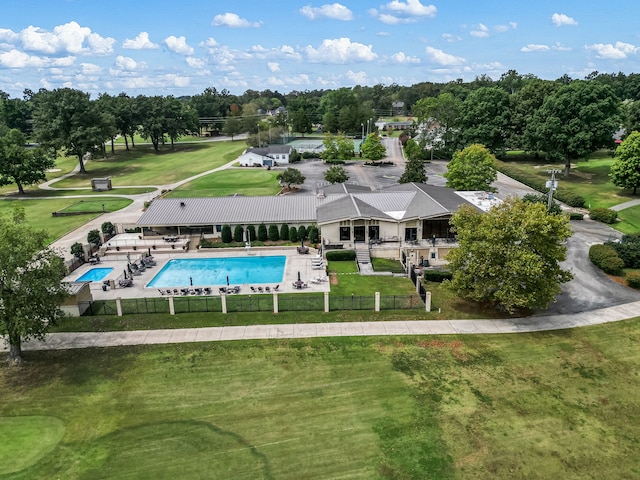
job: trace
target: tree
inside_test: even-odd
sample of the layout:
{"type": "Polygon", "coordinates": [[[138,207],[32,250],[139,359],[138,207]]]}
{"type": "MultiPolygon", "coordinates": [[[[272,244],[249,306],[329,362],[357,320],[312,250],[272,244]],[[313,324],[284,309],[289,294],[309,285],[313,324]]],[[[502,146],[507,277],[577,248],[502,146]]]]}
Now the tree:
{"type": "Polygon", "coordinates": [[[324,160],[333,160],[338,158],[338,150],[337,141],[334,135],[330,133],[325,133],[323,141],[324,150],[320,153],[320,157],[324,160]]]}
{"type": "Polygon", "coordinates": [[[285,171],[278,174],[277,178],[281,184],[284,183],[289,190],[292,184],[299,185],[303,184],[306,178],[298,169],[292,167],[288,167],[285,171]]]}
{"type": "Polygon", "coordinates": [[[263,223],[258,226],[258,228],[257,239],[262,242],[266,241],[268,238],[268,233],[266,225],[263,223]]]}
{"type": "Polygon", "coordinates": [[[253,241],[256,240],[256,229],[254,225],[249,225],[247,228],[247,233],[248,239],[249,241],[253,241]]]}
{"type": "Polygon", "coordinates": [[[85,174],[84,157],[88,154],[98,153],[102,151],[104,141],[109,138],[109,123],[114,121],[111,115],[101,112],[95,103],[90,101],[89,94],[73,89],[64,88],[50,91],[43,90],[33,96],[34,106],[33,124],[35,140],[42,146],[57,152],[63,148],[67,155],[75,155],[78,159],[80,172],[85,174]]]}
{"type": "Polygon", "coordinates": [[[480,302],[487,302],[510,313],[523,309],[546,308],[561,291],[560,285],[573,277],[570,272],[561,268],[559,263],[566,259],[565,241],[571,234],[566,215],[548,215],[544,204],[528,203],[516,197],[510,197],[484,214],[472,206],[463,206],[452,216],[451,223],[457,236],[459,247],[450,251],[447,257],[453,276],[448,284],[461,296],[480,302]]]}
{"type": "Polygon", "coordinates": [[[24,210],[15,209],[12,216],[0,216],[0,335],[4,337],[9,345],[8,361],[17,364],[22,362],[21,342],[33,338],[42,339],[50,327],[56,324],[64,315],[60,306],[68,294],[61,281],[66,273],[63,259],[48,247],[48,234],[44,231],[34,229],[26,224],[24,210]]]}
{"type": "Polygon", "coordinates": [[[230,225],[226,224],[222,226],[221,233],[221,239],[223,243],[231,243],[232,239],[233,239],[232,232],[230,225]]]}
{"type": "Polygon", "coordinates": [[[437,98],[430,97],[418,100],[413,109],[416,119],[417,126],[423,127],[418,139],[421,146],[441,151],[447,158],[452,155],[459,133],[458,125],[460,120],[462,105],[462,101],[451,93],[442,93],[437,98]]]}
{"type": "Polygon", "coordinates": [[[427,180],[427,176],[425,171],[424,162],[421,158],[410,158],[405,165],[405,169],[402,175],[398,181],[398,183],[425,183],[427,180]]]}
{"type": "Polygon", "coordinates": [[[308,239],[309,237],[310,242],[315,243],[319,242],[319,231],[317,227],[315,226],[310,226],[307,232],[308,239]]]}
{"type": "Polygon", "coordinates": [[[351,138],[349,138],[342,134],[337,135],[337,140],[338,160],[350,160],[354,155],[354,144],[351,138]]]}
{"type": "Polygon", "coordinates": [[[76,242],[71,245],[70,250],[71,254],[80,259],[84,259],[84,249],[82,243],[78,242],[76,242]]]}
{"type": "Polygon", "coordinates": [[[462,105],[460,124],[463,146],[479,143],[484,145],[492,154],[501,155],[505,152],[506,141],[509,137],[510,117],[510,102],[509,95],[502,89],[498,87],[481,87],[469,94],[462,105]]]}
{"type": "Polygon", "coordinates": [[[115,231],[115,227],[112,222],[108,221],[102,223],[101,228],[102,233],[106,235],[110,235],[114,233],[115,231]]]}
{"type": "Polygon", "coordinates": [[[278,226],[275,224],[271,224],[268,229],[268,239],[271,241],[277,241],[280,239],[279,234],[278,226]]]}
{"type": "Polygon", "coordinates": [[[342,166],[338,165],[332,165],[324,174],[324,179],[332,184],[339,183],[343,183],[345,182],[350,178],[347,172],[342,166]]]}
{"type": "Polygon", "coordinates": [[[460,191],[469,190],[495,191],[495,188],[491,187],[491,183],[497,179],[497,173],[494,163],[495,159],[483,145],[474,144],[454,154],[452,159],[448,164],[447,171],[443,176],[447,179],[446,186],[460,191]]]}
{"type": "Polygon", "coordinates": [[[368,135],[361,145],[361,150],[364,157],[374,161],[382,159],[386,156],[386,149],[382,142],[380,138],[376,133],[371,133],[373,134],[368,135]]]}
{"type": "Polygon", "coordinates": [[[87,242],[91,244],[94,244],[98,246],[101,244],[100,234],[99,230],[95,229],[91,230],[90,230],[87,236],[87,242]]]}
{"type": "Polygon", "coordinates": [[[408,138],[405,143],[404,148],[405,157],[410,160],[419,160],[421,161],[426,160],[426,152],[413,138],[408,138]]]}
{"type": "Polygon", "coordinates": [[[614,142],[613,135],[619,127],[619,102],[610,87],[596,82],[573,81],[562,86],[549,95],[527,125],[525,132],[527,143],[532,150],[545,152],[551,161],[565,161],[564,175],[568,177],[572,159],[585,158],[600,148],[613,148],[614,142]]]}
{"type": "MultiPolygon", "coordinates": [[[[522,198],[523,201],[531,203],[539,203],[547,206],[549,198],[548,199],[548,194],[540,193],[527,193],[522,198]]],[[[560,204],[554,200],[552,200],[551,207],[548,211],[548,213],[555,214],[562,214],[562,208],[560,204]]]]}
{"type": "Polygon", "coordinates": [[[240,225],[236,225],[234,229],[233,236],[234,243],[235,242],[242,242],[243,240],[244,234],[244,230],[242,226],[240,225]]]}
{"type": "Polygon", "coordinates": [[[46,153],[44,149],[40,148],[28,149],[26,146],[26,137],[22,132],[16,129],[11,129],[4,136],[0,137],[0,186],[15,183],[20,194],[24,194],[24,186],[37,183],[46,179],[46,170],[55,166],[55,162],[46,153]]]}
{"type": "Polygon", "coordinates": [[[282,224],[280,228],[280,239],[285,240],[289,240],[289,233],[290,229],[288,225],[289,224],[282,224]]]}
{"type": "Polygon", "coordinates": [[[308,231],[306,227],[303,225],[301,225],[298,229],[297,231],[298,237],[300,240],[304,240],[306,239],[308,235],[308,231]]]}
{"type": "Polygon", "coordinates": [[[288,233],[288,240],[293,243],[297,243],[299,239],[299,235],[296,227],[295,226],[291,226],[288,233]]]}
{"type": "Polygon", "coordinates": [[[243,122],[237,117],[230,117],[226,120],[221,132],[225,135],[230,136],[233,142],[234,136],[242,132],[243,128],[243,122]]]}
{"type": "Polygon", "coordinates": [[[303,108],[292,111],[291,120],[292,131],[301,133],[303,138],[305,133],[312,133],[312,124],[311,120],[303,108]]]}
{"type": "Polygon", "coordinates": [[[610,177],[614,185],[627,189],[633,189],[633,195],[636,195],[637,189],[640,185],[640,132],[634,131],[617,147],[615,154],[615,160],[610,170],[610,177]]]}

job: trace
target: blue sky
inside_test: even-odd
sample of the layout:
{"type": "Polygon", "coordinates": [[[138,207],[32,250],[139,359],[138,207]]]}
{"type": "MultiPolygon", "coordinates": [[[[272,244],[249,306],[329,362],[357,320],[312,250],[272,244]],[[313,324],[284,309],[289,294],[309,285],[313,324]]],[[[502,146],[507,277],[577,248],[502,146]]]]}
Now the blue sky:
{"type": "Polygon", "coordinates": [[[409,85],[423,81],[444,82],[460,78],[469,81],[482,73],[496,79],[509,69],[551,80],[566,74],[579,79],[595,70],[608,73],[640,73],[640,1],[620,0],[613,6],[590,0],[531,1],[499,0],[468,1],[458,0],[414,0],[315,2],[232,0],[187,0],[177,1],[155,0],[25,0],[5,1],[0,12],[0,89],[18,98],[24,89],[71,87],[96,94],[101,92],[155,95],[192,95],[211,87],[239,94],[248,89],[287,92],[295,90],[330,89],[360,85],[390,84],[409,85]]]}

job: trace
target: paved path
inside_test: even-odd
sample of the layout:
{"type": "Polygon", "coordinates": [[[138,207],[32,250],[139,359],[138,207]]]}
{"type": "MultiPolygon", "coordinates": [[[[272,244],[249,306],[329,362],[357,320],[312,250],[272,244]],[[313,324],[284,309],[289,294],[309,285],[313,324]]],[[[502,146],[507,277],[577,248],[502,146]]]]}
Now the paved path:
{"type": "MultiPolygon", "coordinates": [[[[501,334],[533,332],[573,328],[619,321],[640,315],[640,301],[606,308],[573,314],[504,319],[417,321],[409,320],[399,321],[325,323],[237,326],[179,329],[148,330],[140,331],[51,333],[45,341],[31,341],[23,343],[23,350],[57,350],[81,348],[224,341],[266,339],[290,339],[324,337],[370,336],[422,335],[479,334],[501,334]]],[[[0,351],[7,350],[5,345],[0,351]]]]}
{"type": "Polygon", "coordinates": [[[623,203],[610,207],[611,210],[618,211],[624,210],[624,209],[635,206],[640,205],[640,199],[636,199],[623,203]]]}

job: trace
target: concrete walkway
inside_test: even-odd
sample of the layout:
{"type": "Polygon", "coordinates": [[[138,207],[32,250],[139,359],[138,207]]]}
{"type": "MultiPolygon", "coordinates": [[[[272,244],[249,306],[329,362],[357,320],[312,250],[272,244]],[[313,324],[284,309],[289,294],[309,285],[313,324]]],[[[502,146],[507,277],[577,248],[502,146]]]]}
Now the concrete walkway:
{"type": "MultiPolygon", "coordinates": [[[[44,341],[31,341],[23,343],[23,350],[57,350],[81,348],[224,341],[266,339],[291,339],[325,337],[368,336],[425,335],[476,334],[502,334],[546,331],[573,328],[619,321],[640,315],[640,301],[574,314],[505,319],[418,321],[411,320],[399,321],[327,323],[236,326],[179,329],[147,330],[139,331],[50,333],[44,341]]],[[[0,351],[7,350],[5,345],[0,351]]]]}
{"type": "Polygon", "coordinates": [[[626,202],[610,207],[610,209],[615,211],[619,211],[635,206],[640,205],[640,199],[635,199],[630,201],[626,202]]]}

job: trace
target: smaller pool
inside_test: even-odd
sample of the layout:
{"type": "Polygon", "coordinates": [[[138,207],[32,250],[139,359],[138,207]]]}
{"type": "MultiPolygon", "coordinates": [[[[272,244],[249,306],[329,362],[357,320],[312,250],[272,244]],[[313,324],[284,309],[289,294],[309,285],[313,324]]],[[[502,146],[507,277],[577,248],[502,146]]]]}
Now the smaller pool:
{"type": "Polygon", "coordinates": [[[112,267],[96,267],[98,268],[93,268],[88,271],[81,276],[75,281],[84,282],[96,282],[101,280],[109,274],[113,269],[112,267]]]}

